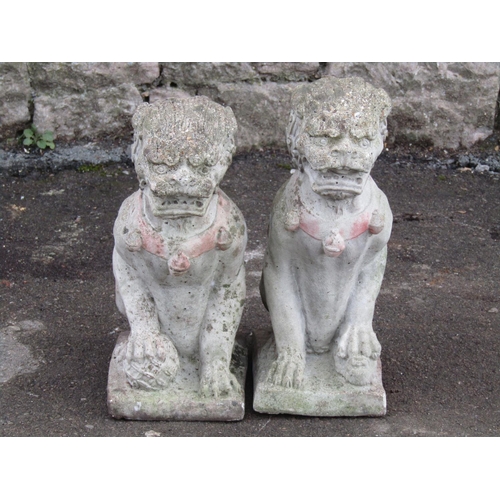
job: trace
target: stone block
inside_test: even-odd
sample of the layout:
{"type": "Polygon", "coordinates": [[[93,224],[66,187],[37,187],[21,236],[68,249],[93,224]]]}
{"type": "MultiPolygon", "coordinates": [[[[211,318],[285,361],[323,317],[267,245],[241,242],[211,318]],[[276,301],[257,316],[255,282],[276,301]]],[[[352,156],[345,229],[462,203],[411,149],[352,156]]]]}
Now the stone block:
{"type": "Polygon", "coordinates": [[[161,63],[162,69],[162,76],[161,80],[163,85],[169,85],[173,83],[181,87],[187,87],[214,86],[223,83],[249,81],[258,81],[259,76],[250,63],[242,62],[176,62],[174,63],[168,62],[161,63]]]}
{"type": "Polygon", "coordinates": [[[162,100],[170,98],[189,97],[195,94],[194,90],[189,91],[178,88],[174,88],[167,86],[163,86],[161,87],[157,87],[147,91],[143,95],[148,97],[150,103],[153,103],[162,100]]]}
{"type": "Polygon", "coordinates": [[[236,136],[236,144],[240,150],[245,148],[275,146],[286,147],[285,132],[290,110],[290,93],[299,83],[291,83],[283,84],[272,82],[264,84],[231,83],[218,85],[213,89],[200,89],[199,93],[205,95],[232,108],[238,123],[238,130],[236,136]]]}
{"type": "MultiPolygon", "coordinates": [[[[159,391],[147,391],[132,388],[126,381],[123,366],[129,331],[121,334],[114,349],[109,369],[108,384],[108,409],[111,416],[117,418],[136,420],[178,420],[211,421],[233,421],[242,420],[244,416],[244,393],[233,393],[225,397],[215,398],[202,397],[199,392],[199,370],[198,363],[187,357],[181,357],[179,371],[175,380],[170,387],[159,391]]],[[[244,387],[247,367],[247,349],[236,343],[231,364],[231,371],[242,387],[244,387]]]]}
{"type": "Polygon", "coordinates": [[[132,133],[131,119],[136,107],[144,101],[134,84],[125,84],[95,89],[89,88],[86,92],[78,93],[68,93],[56,95],[42,94],[35,97],[34,124],[39,131],[53,131],[55,138],[68,140],[124,137],[132,133]]]}
{"type": "Polygon", "coordinates": [[[275,342],[270,338],[267,343],[255,354],[253,367],[255,391],[253,407],[256,412],[275,414],[289,414],[328,417],[341,416],[345,417],[366,416],[382,416],[386,414],[386,395],[382,385],[381,364],[379,359],[375,377],[370,385],[358,386],[350,384],[339,374],[335,371],[330,352],[322,354],[307,354],[303,385],[299,388],[286,388],[272,384],[268,382],[268,375],[273,363],[277,356],[275,342]]]}
{"type": "Polygon", "coordinates": [[[106,137],[125,137],[131,133],[131,118],[136,108],[143,100],[136,86],[151,83],[159,77],[159,63],[29,63],[29,71],[32,85],[35,95],[34,125],[41,131],[50,130],[54,132],[56,138],[68,140],[79,139],[94,139],[106,137]]]}
{"type": "Polygon", "coordinates": [[[305,81],[319,78],[321,73],[321,68],[319,63],[315,62],[255,62],[250,64],[258,73],[262,79],[273,81],[305,81]]]}
{"type": "Polygon", "coordinates": [[[48,94],[55,97],[61,97],[68,94],[83,93],[89,90],[101,89],[124,84],[130,84],[137,85],[150,84],[160,76],[159,63],[82,63],[30,63],[29,68],[31,83],[36,95],[43,95],[48,94]]]}
{"type": "Polygon", "coordinates": [[[496,102],[499,93],[500,79],[500,63],[328,63],[326,73],[338,77],[359,76],[376,86],[384,88],[392,98],[393,110],[389,118],[389,143],[408,143],[445,148],[469,147],[475,143],[488,137],[493,131],[496,102]]]}
{"type": "Polygon", "coordinates": [[[26,63],[0,63],[0,135],[4,137],[14,137],[18,131],[28,124],[30,120],[29,101],[31,97],[31,91],[26,63]]]}

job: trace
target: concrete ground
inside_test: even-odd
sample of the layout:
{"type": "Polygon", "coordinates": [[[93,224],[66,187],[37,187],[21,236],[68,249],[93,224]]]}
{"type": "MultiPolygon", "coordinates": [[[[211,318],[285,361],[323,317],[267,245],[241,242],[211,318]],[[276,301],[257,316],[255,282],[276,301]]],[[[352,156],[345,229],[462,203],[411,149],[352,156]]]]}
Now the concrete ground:
{"type": "MultiPolygon", "coordinates": [[[[0,436],[482,436],[500,436],[500,188],[499,175],[472,173],[470,169],[435,169],[453,163],[428,152],[385,151],[373,171],[373,177],[389,198],[395,218],[385,278],[377,304],[374,326],[382,346],[383,381],[387,395],[387,415],[382,418],[316,418],[285,415],[272,416],[252,411],[252,378],[247,379],[245,419],[236,423],[114,421],[106,411],[106,387],[109,362],[118,333],[128,326],[114,305],[114,284],[111,266],[112,226],[121,202],[138,187],[134,172],[126,164],[65,170],[54,174],[34,170],[25,177],[3,176],[0,180],[0,436]]],[[[290,159],[285,151],[270,150],[237,155],[221,187],[241,208],[248,225],[247,269],[248,303],[240,327],[241,333],[259,338],[271,330],[268,314],[260,301],[258,288],[271,202],[280,185],[289,177],[290,159]]]]}

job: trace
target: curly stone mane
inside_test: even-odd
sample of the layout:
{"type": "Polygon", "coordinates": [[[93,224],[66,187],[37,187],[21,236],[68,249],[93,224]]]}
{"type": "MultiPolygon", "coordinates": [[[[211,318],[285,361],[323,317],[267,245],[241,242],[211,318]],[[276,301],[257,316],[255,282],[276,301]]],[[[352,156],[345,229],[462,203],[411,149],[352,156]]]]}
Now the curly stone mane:
{"type": "Polygon", "coordinates": [[[333,77],[325,77],[313,83],[302,85],[293,91],[291,99],[291,111],[286,133],[287,137],[287,146],[296,166],[300,168],[303,161],[299,138],[304,133],[310,136],[324,136],[335,137],[348,132],[355,137],[360,138],[367,136],[372,138],[377,134],[381,134],[385,140],[387,133],[387,117],[391,109],[391,102],[387,93],[382,89],[378,89],[358,77],[340,79],[333,77]]]}
{"type": "Polygon", "coordinates": [[[236,120],[231,108],[220,105],[203,96],[197,96],[189,98],[171,98],[151,104],[143,103],[137,109],[132,120],[134,131],[134,142],[132,148],[132,159],[136,165],[136,169],[141,170],[141,166],[137,163],[139,153],[144,150],[153,161],[159,163],[174,164],[182,155],[209,164],[213,164],[220,159],[230,162],[235,149],[234,135],[237,128],[236,120]]]}

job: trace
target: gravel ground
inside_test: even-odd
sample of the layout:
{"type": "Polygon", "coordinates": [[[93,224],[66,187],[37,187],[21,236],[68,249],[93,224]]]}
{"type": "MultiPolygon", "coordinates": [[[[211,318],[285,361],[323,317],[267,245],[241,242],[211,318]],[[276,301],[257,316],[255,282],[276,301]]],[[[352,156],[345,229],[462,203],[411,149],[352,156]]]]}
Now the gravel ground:
{"type": "MultiPolygon", "coordinates": [[[[22,171],[11,170],[0,179],[0,263],[0,436],[500,436],[500,174],[495,171],[499,159],[498,146],[492,142],[482,149],[457,154],[404,150],[383,152],[373,171],[373,177],[387,195],[395,217],[385,278],[377,304],[374,326],[382,345],[383,380],[387,395],[388,416],[381,418],[319,418],[265,415],[252,411],[252,378],[247,379],[245,420],[233,423],[167,422],[134,422],[113,420],[106,411],[106,389],[109,361],[118,333],[128,326],[114,305],[114,285],[111,266],[112,226],[121,202],[138,187],[128,161],[111,162],[108,166],[79,161],[53,169],[33,158],[22,171]]],[[[221,186],[242,210],[248,225],[247,269],[248,303],[240,326],[242,334],[258,336],[270,331],[270,321],[257,292],[266,237],[267,220],[274,194],[291,173],[288,153],[276,149],[237,155],[221,186]]]]}

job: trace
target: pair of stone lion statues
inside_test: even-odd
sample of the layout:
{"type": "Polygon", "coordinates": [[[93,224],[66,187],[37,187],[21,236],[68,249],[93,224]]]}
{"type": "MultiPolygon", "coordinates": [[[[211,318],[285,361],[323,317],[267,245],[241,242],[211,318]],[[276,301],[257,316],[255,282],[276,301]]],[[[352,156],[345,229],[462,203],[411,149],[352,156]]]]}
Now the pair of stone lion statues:
{"type": "MultiPolygon", "coordinates": [[[[131,329],[115,356],[117,377],[122,379],[120,391],[132,393],[130,412],[117,409],[118,388],[107,399],[115,415],[127,418],[162,418],[161,410],[136,410],[147,404],[162,406],[169,391],[182,399],[182,380],[194,376],[190,391],[198,393],[183,405],[200,408],[207,402],[241,398],[242,388],[233,363],[236,336],[246,295],[244,261],[247,234],[243,214],[219,187],[235,150],[236,121],[232,110],[203,97],[169,99],[139,106],[133,118],[134,138],[132,153],[140,188],[122,203],[114,228],[115,246],[113,256],[117,308],[127,317],[131,329]]],[[[372,327],[375,302],[382,282],[393,217],[386,198],[369,174],[383,148],[391,104],[387,94],[358,78],[339,79],[328,77],[299,87],[292,93],[290,120],[285,134],[295,170],[276,195],[271,215],[261,283],[261,297],[271,316],[273,336],[264,349],[270,363],[257,363],[260,384],[273,394],[296,394],[313,390],[309,365],[321,358],[330,371],[322,377],[335,377],[360,392],[380,382],[380,345],[372,327]]],[[[171,409],[163,417],[182,418],[171,409]]]]}

